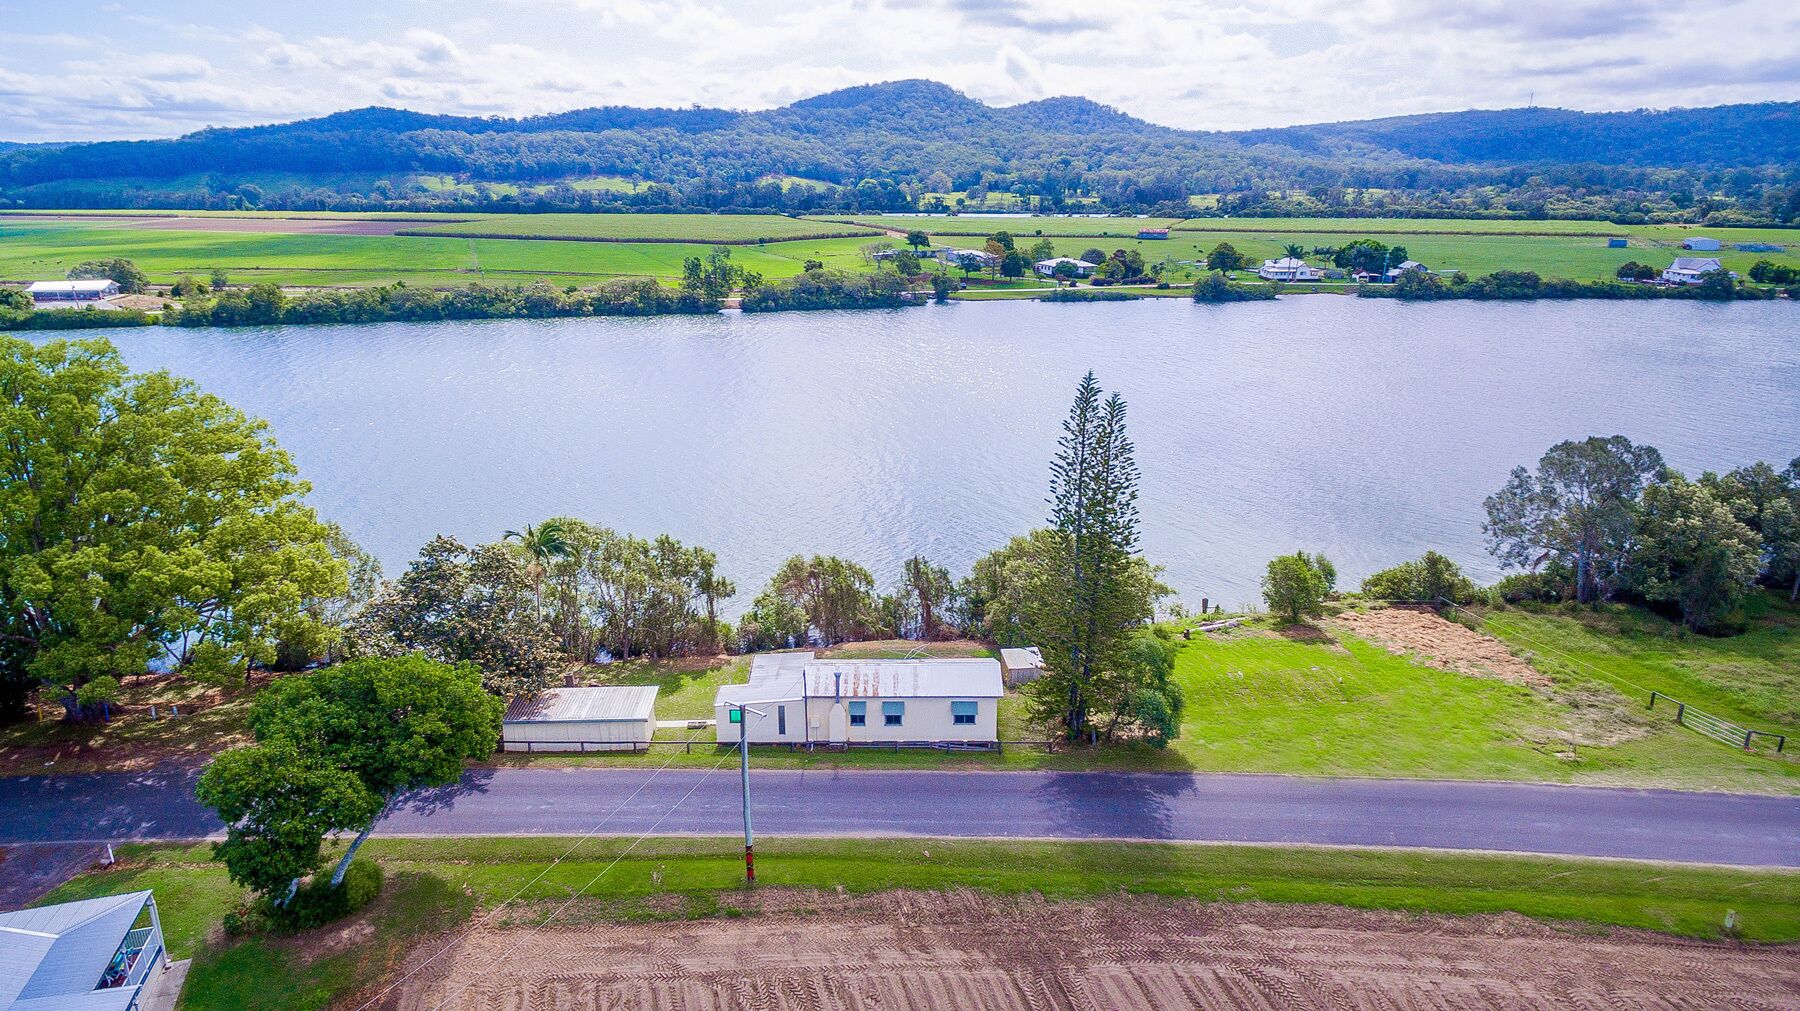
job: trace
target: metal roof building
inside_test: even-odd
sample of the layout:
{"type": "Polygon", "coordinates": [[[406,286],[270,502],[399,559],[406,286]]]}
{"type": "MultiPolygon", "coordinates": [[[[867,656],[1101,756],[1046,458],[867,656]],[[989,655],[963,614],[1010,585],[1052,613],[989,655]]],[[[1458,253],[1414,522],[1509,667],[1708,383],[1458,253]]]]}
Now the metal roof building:
{"type": "Polygon", "coordinates": [[[0,914],[0,1009],[7,1011],[131,1011],[138,1006],[138,998],[153,969],[168,967],[161,928],[152,892],[145,891],[77,901],[0,914]]]}
{"type": "Polygon", "coordinates": [[[734,743],[740,730],[752,744],[864,744],[881,742],[928,743],[990,743],[996,740],[997,703],[1005,692],[1000,663],[991,658],[825,659],[805,651],[755,655],[748,683],[720,686],[715,695],[716,734],[720,743],[734,743]],[[751,707],[741,727],[729,719],[732,708],[751,707]]]}
{"type": "Polygon", "coordinates": [[[516,698],[510,703],[502,722],[502,749],[508,751],[582,751],[633,750],[651,740],[655,727],[654,707],[658,689],[654,686],[601,686],[551,689],[536,696],[516,698]]]}

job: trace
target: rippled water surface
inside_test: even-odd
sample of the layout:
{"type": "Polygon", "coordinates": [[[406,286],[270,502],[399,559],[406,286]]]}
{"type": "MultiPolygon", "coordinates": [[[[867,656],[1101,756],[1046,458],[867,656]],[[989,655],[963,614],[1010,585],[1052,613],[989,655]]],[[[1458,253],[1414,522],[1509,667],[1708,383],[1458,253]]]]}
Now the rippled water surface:
{"type": "Polygon", "coordinates": [[[961,572],[979,554],[1044,521],[1048,462],[1077,380],[1088,368],[1127,398],[1142,474],[1143,546],[1185,600],[1251,601],[1266,558],[1299,547],[1327,552],[1349,581],[1433,546],[1492,577],[1479,528],[1482,498],[1558,439],[1618,433],[1659,446],[1673,465],[1691,472],[1800,455],[1800,308],[1783,303],[1722,305],[1659,303],[1402,304],[1316,296],[1215,308],[1173,300],[1115,304],[969,303],[890,312],[785,314],[687,319],[534,321],[110,333],[135,368],[170,368],[268,421],[314,485],[313,502],[397,572],[428,537],[443,531],[474,542],[553,514],[571,514],[647,536],[663,531],[714,548],[748,600],[787,553],[831,552],[858,559],[889,584],[904,557],[919,551],[961,572]]]}

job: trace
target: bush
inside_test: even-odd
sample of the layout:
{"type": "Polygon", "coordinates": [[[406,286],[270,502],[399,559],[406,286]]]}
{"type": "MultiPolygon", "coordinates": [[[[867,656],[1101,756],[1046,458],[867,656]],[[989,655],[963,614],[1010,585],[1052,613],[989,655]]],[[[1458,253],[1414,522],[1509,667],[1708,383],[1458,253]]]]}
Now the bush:
{"type": "Polygon", "coordinates": [[[379,894],[384,875],[379,865],[369,860],[354,860],[347,870],[342,884],[334,888],[330,883],[330,875],[322,872],[301,887],[287,905],[269,910],[270,917],[288,929],[312,929],[341,918],[369,904],[379,894]]]}
{"type": "Polygon", "coordinates": [[[1434,551],[1428,551],[1421,559],[1407,562],[1372,574],[1362,582],[1361,591],[1364,596],[1379,600],[1434,601],[1443,598],[1457,604],[1472,604],[1480,595],[1480,589],[1463,574],[1453,561],[1434,551]]]}
{"type": "Polygon", "coordinates": [[[1252,287],[1238,284],[1227,279],[1222,273],[1214,272],[1195,282],[1192,297],[1195,302],[1206,303],[1216,303],[1267,300],[1276,299],[1275,291],[1266,287],[1252,287]]]}
{"type": "Polygon", "coordinates": [[[1517,603],[1529,601],[1556,602],[1562,600],[1564,581],[1549,572],[1531,572],[1509,575],[1497,582],[1492,589],[1493,593],[1506,603],[1517,603]]]}
{"type": "Polygon", "coordinates": [[[1135,292],[1085,289],[1060,289],[1044,294],[1043,300],[1050,302],[1089,302],[1134,300],[1143,297],[1135,292]]]}

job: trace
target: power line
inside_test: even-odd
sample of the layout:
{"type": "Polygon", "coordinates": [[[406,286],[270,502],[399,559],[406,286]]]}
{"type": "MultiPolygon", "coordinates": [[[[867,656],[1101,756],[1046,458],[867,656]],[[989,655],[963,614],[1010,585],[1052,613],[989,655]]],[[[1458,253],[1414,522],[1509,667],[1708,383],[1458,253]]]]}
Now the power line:
{"type": "MultiPolygon", "coordinates": [[[[628,796],[604,816],[586,833],[576,839],[570,847],[544,867],[532,880],[523,885],[498,906],[484,915],[483,919],[495,916],[537,883],[584,843],[590,839],[615,815],[625,808],[652,782],[672,765],[680,753],[672,752],[670,758],[628,796]]],[[[401,978],[390,984],[355,1010],[365,1011],[383,998],[396,987],[404,983],[478,928],[478,923],[467,927],[456,937],[447,942],[435,952],[406,972],[401,978]]],[[[697,731],[688,738],[689,745],[700,735],[697,731]]]]}

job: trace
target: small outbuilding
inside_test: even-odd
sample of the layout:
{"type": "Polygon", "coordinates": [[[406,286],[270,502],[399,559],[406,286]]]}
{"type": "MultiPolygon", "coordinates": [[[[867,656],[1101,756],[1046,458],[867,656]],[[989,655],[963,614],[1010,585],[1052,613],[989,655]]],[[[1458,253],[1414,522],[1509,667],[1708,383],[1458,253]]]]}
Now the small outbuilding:
{"type": "Polygon", "coordinates": [[[1683,241],[1682,248],[1693,251],[1719,251],[1722,247],[1720,240],[1704,237],[1693,237],[1683,241]]]}
{"type": "Polygon", "coordinates": [[[1004,648],[1000,650],[1000,661],[1004,682],[1008,686],[1015,686],[1037,680],[1045,673],[1045,666],[1040,649],[1034,646],[1021,648],[1004,648]]]}
{"type": "Polygon", "coordinates": [[[170,967],[153,893],[146,890],[9,912],[0,913],[0,1009],[7,1011],[136,1011],[142,992],[159,984],[170,967]]]}
{"type": "Polygon", "coordinates": [[[1165,240],[1169,238],[1170,230],[1165,227],[1148,227],[1140,228],[1136,237],[1141,240],[1165,240]]]}
{"type": "Polygon", "coordinates": [[[1628,244],[1628,240],[1624,238],[1610,238],[1607,244],[1609,248],[1627,248],[1628,244]]]}
{"type": "Polygon", "coordinates": [[[655,730],[654,708],[657,691],[655,686],[558,687],[534,696],[514,698],[503,717],[501,748],[509,752],[529,752],[638,750],[648,744],[655,730]]]}

